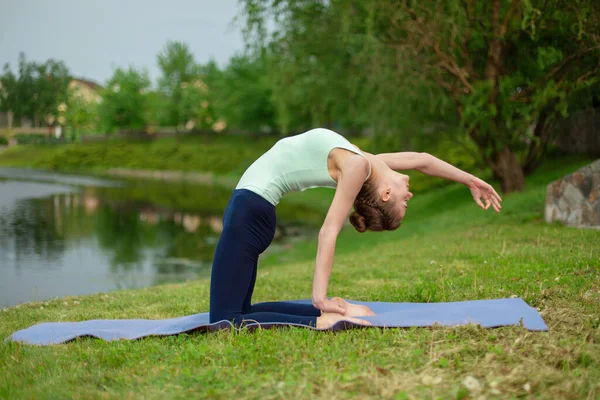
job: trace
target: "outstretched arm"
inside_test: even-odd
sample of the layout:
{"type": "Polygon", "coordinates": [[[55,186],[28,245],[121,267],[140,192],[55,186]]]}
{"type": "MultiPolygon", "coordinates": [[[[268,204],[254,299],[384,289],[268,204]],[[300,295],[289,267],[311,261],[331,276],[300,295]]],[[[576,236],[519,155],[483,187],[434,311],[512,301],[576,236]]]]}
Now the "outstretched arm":
{"type": "Polygon", "coordinates": [[[368,164],[364,157],[357,156],[347,158],[339,176],[335,195],[318,236],[318,245],[314,275],[312,297],[313,305],[324,312],[346,313],[346,308],[338,301],[327,299],[327,289],[332,268],[337,237],[352,206],[355,198],[368,174],[368,164]]]}
{"type": "Polygon", "coordinates": [[[490,185],[480,179],[449,164],[427,153],[407,152],[399,152],[397,153],[385,153],[376,155],[376,157],[382,160],[392,169],[398,171],[415,169],[427,175],[439,177],[461,183],[469,188],[477,204],[483,209],[488,209],[491,205],[498,213],[501,208],[500,202],[503,200],[490,185]]]}
{"type": "Polygon", "coordinates": [[[473,176],[427,153],[409,152],[400,152],[396,153],[385,153],[376,155],[376,157],[382,160],[392,169],[397,171],[410,170],[417,170],[427,175],[439,177],[468,185],[472,179],[473,176]]]}

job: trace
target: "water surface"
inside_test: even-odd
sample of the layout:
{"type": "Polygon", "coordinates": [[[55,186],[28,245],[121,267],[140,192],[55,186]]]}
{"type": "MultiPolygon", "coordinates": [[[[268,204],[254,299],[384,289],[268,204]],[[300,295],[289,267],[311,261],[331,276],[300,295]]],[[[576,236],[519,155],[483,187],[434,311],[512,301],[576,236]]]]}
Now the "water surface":
{"type": "MultiPolygon", "coordinates": [[[[204,186],[145,181],[122,181],[8,168],[0,168],[0,307],[64,296],[90,294],[118,289],[146,287],[168,282],[177,282],[209,276],[215,246],[222,228],[222,214],[232,190],[214,186],[204,186]]],[[[299,224],[298,219],[306,220],[307,210],[302,210],[302,218],[294,218],[295,210],[287,210],[283,217],[278,214],[278,234],[269,251],[276,251],[291,241],[313,232],[313,228],[299,224]]]]}

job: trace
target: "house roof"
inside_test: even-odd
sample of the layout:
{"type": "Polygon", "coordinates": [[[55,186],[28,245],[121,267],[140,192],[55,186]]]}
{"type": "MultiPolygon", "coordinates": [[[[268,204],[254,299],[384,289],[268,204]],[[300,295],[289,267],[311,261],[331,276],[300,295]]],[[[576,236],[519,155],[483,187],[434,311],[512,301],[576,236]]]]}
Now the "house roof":
{"type": "Polygon", "coordinates": [[[97,91],[98,90],[102,90],[103,88],[102,86],[93,81],[81,78],[73,78],[72,81],[74,81],[80,84],[88,87],[93,90],[97,91]]]}

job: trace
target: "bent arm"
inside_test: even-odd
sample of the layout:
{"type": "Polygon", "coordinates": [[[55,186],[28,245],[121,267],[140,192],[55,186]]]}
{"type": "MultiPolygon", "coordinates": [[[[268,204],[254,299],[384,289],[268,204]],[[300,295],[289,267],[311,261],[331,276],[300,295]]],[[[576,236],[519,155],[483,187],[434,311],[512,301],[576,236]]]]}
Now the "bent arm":
{"type": "Polygon", "coordinates": [[[382,160],[392,169],[397,171],[414,169],[431,176],[440,177],[467,185],[471,183],[474,178],[471,174],[465,172],[427,153],[409,152],[399,152],[397,153],[385,153],[376,155],[376,157],[382,160]]]}
{"type": "Polygon", "coordinates": [[[332,269],[337,238],[340,231],[357,195],[361,188],[368,174],[368,164],[363,157],[357,156],[348,158],[339,176],[335,195],[318,236],[318,245],[313,282],[312,300],[315,307],[323,311],[338,312],[340,310],[327,310],[327,289],[332,269]]]}

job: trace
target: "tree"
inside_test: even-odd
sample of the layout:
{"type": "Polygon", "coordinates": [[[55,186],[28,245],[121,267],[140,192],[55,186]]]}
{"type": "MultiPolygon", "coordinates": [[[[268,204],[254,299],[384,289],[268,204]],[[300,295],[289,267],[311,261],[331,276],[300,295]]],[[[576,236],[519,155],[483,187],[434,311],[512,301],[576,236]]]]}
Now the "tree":
{"type": "Polygon", "coordinates": [[[22,118],[28,118],[38,127],[42,121],[51,126],[58,117],[58,106],[67,101],[68,93],[68,85],[71,79],[68,69],[63,62],[50,59],[41,64],[27,61],[24,53],[20,53],[19,60],[18,75],[14,74],[7,63],[4,67],[4,73],[0,78],[0,84],[2,88],[0,92],[0,107],[6,111],[12,111],[17,125],[22,118]]]}
{"type": "MultiPolygon", "coordinates": [[[[431,0],[389,0],[377,1],[251,0],[246,2],[245,13],[248,31],[254,33],[253,40],[262,44],[287,42],[275,52],[282,57],[294,59],[296,43],[300,43],[300,54],[309,51],[298,39],[310,35],[318,50],[325,48],[317,42],[331,43],[321,31],[323,25],[335,26],[344,35],[334,35],[343,49],[354,43],[357,57],[327,59],[329,64],[317,64],[322,68],[328,65],[334,71],[342,71],[340,64],[351,63],[347,70],[358,75],[354,88],[366,110],[374,110],[369,104],[381,104],[380,94],[387,94],[389,102],[409,110],[416,106],[429,111],[439,108],[441,115],[447,113],[451,104],[456,118],[446,114],[446,118],[459,120],[464,130],[477,145],[480,155],[501,181],[503,191],[508,192],[522,189],[525,184],[524,176],[537,166],[551,137],[553,122],[567,113],[569,102],[577,92],[598,82],[600,43],[600,3],[594,0],[569,1],[565,0],[453,0],[442,2],[431,0]],[[271,17],[275,18],[276,28],[271,38],[267,38],[264,21],[271,17]],[[317,24],[308,23],[314,14],[326,17],[317,24]],[[409,96],[398,99],[394,92],[409,96]]],[[[393,130],[398,120],[383,118],[393,130]]],[[[366,119],[371,122],[377,116],[367,111],[366,119]]],[[[315,67],[317,79],[324,71],[315,67]]],[[[316,78],[309,69],[305,71],[312,78],[316,78]]],[[[313,89],[320,85],[308,82],[313,89]]],[[[324,82],[334,82],[327,77],[324,82]]]]}
{"type": "Polygon", "coordinates": [[[404,53],[409,52],[421,67],[422,76],[435,82],[455,103],[457,112],[470,137],[477,143],[481,154],[497,177],[501,179],[503,191],[508,192],[522,189],[525,184],[524,174],[533,170],[541,158],[550,138],[552,124],[560,115],[566,116],[569,95],[597,81],[600,49],[597,36],[600,8],[596,1],[580,1],[576,3],[559,0],[537,1],[508,1],[494,0],[489,2],[477,1],[463,1],[449,2],[446,7],[436,7],[433,2],[401,2],[391,16],[383,13],[393,11],[386,7],[379,10],[378,17],[385,25],[394,18],[401,18],[401,28],[377,32],[380,38],[404,53]]]}
{"type": "Polygon", "coordinates": [[[198,110],[194,108],[190,108],[186,101],[186,97],[198,95],[200,93],[183,93],[187,91],[197,92],[198,87],[193,85],[200,81],[199,72],[199,66],[195,63],[193,55],[185,43],[173,41],[169,41],[158,55],[158,65],[162,72],[162,76],[159,79],[159,89],[169,100],[166,116],[165,124],[172,126],[179,127],[183,126],[191,120],[197,117],[196,113],[198,110]]]}
{"type": "Polygon", "coordinates": [[[118,129],[129,131],[139,131],[145,129],[147,124],[148,94],[150,86],[150,81],[147,71],[138,71],[131,66],[126,70],[118,68],[114,71],[113,75],[107,82],[104,90],[102,94],[103,99],[99,106],[100,120],[103,127],[107,133],[113,132],[118,129]]]}
{"type": "Polygon", "coordinates": [[[246,14],[248,25],[246,35],[252,43],[255,54],[259,54],[266,64],[265,82],[271,94],[270,98],[275,110],[276,121],[280,130],[284,133],[303,130],[316,125],[341,129],[356,129],[362,126],[364,110],[360,93],[361,85],[368,77],[360,70],[361,66],[353,61],[363,41],[356,42],[353,37],[344,37],[345,22],[332,7],[321,1],[268,1],[254,0],[246,2],[246,14]],[[262,29],[266,18],[276,20],[276,25],[272,35],[267,39],[262,29]]]}
{"type": "Polygon", "coordinates": [[[162,92],[155,90],[150,90],[147,94],[146,98],[148,107],[145,119],[147,122],[151,130],[158,126],[163,125],[168,118],[168,114],[169,100],[162,92]]]}
{"type": "Polygon", "coordinates": [[[9,64],[5,64],[4,68],[4,72],[0,78],[0,110],[5,111],[11,111],[16,114],[18,114],[20,105],[17,101],[17,83],[18,79],[15,75],[11,70],[9,64]]]}
{"type": "Polygon", "coordinates": [[[71,92],[69,96],[67,104],[66,102],[65,119],[67,127],[70,128],[73,138],[80,136],[81,134],[93,132],[96,130],[100,122],[99,117],[99,104],[94,101],[90,101],[75,93],[71,92]]]}
{"type": "MultiPolygon", "coordinates": [[[[217,112],[227,123],[229,127],[254,132],[272,132],[276,130],[275,109],[271,100],[273,92],[268,79],[268,59],[262,54],[257,56],[239,55],[231,57],[228,65],[221,73],[213,67],[212,72],[206,70],[206,75],[215,95],[211,96],[212,103],[216,102],[217,112]]],[[[211,67],[207,66],[207,70],[211,67]]]]}

